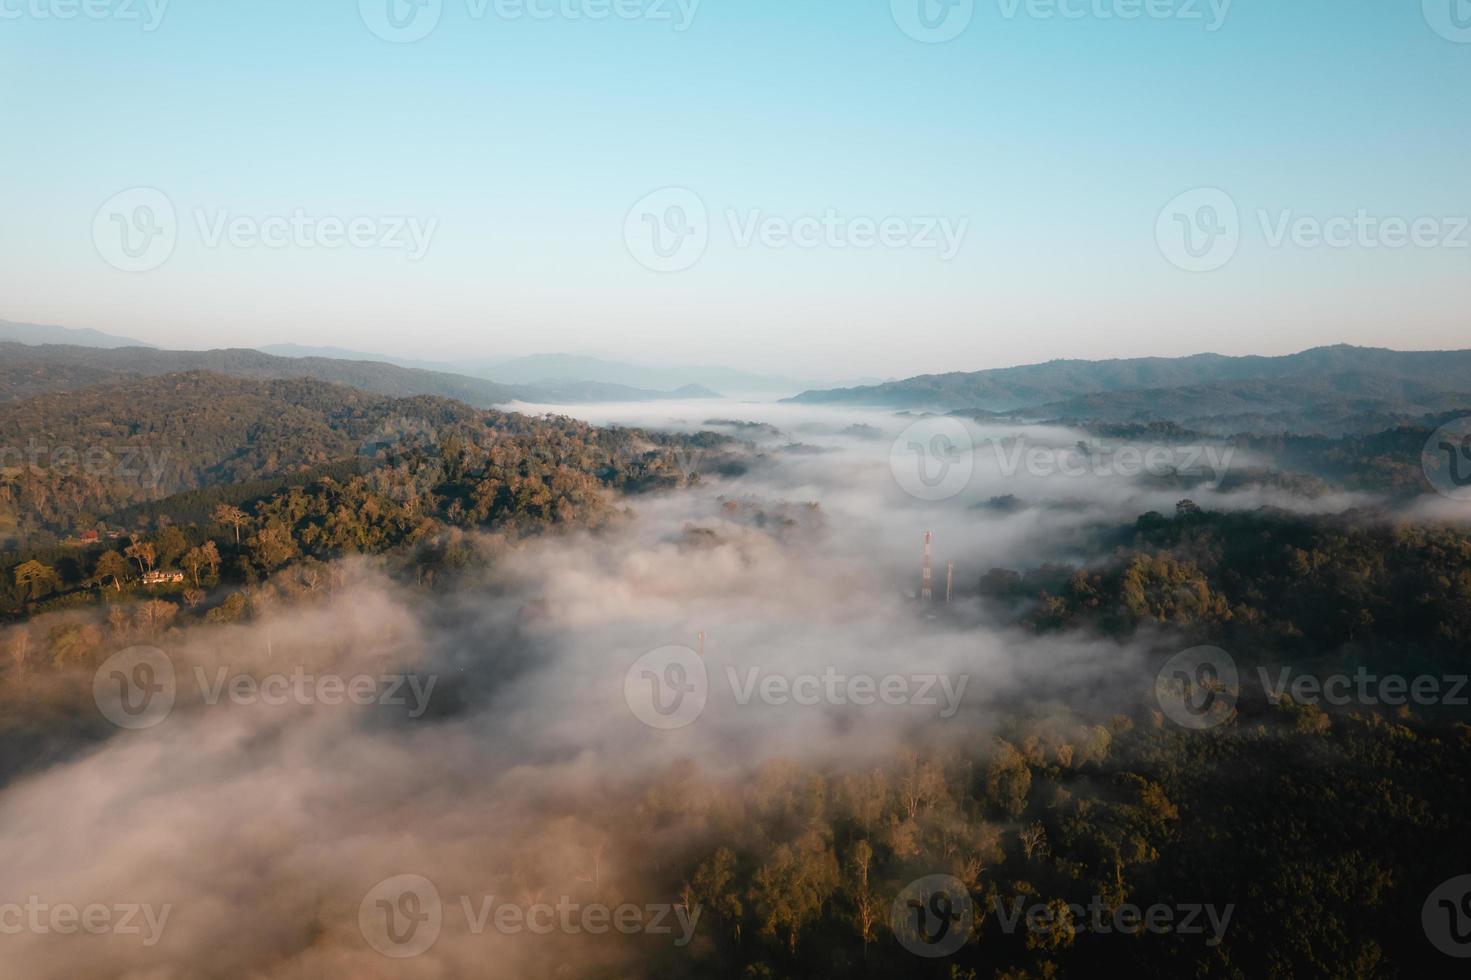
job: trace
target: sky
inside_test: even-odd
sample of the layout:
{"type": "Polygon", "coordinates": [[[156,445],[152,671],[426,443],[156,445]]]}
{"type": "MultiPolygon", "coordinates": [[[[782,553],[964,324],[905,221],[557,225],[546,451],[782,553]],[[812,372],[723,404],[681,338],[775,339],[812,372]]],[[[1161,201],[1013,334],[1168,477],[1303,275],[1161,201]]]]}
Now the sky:
{"type": "Polygon", "coordinates": [[[195,348],[300,343],[452,361],[563,351],[652,364],[712,364],[816,378],[887,377],[1078,357],[1285,352],[1336,342],[1408,348],[1464,347],[1471,282],[1470,4],[1463,0],[804,0],[784,3],[702,0],[0,0],[0,215],[0,318],[108,330],[162,346],[195,348]]]}

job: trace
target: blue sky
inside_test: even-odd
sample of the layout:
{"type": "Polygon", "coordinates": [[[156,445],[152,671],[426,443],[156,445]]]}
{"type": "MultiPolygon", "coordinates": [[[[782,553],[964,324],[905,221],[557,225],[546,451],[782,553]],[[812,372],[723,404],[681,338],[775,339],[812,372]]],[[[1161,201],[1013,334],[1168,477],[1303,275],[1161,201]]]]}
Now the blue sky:
{"type": "MultiPolygon", "coordinates": [[[[975,1],[973,11],[930,6],[931,22],[964,31],[937,44],[908,35],[918,0],[616,0],[626,17],[586,17],[608,0],[444,0],[407,24],[434,29],[407,44],[374,35],[388,0],[170,0],[86,0],[0,0],[1,181],[0,318],[98,327],[173,347],[319,343],[433,358],[486,358],[560,349],[655,363],[713,362],[810,376],[891,375],[985,367],[1065,356],[1277,352],[1339,341],[1411,348],[1466,346],[1465,311],[1471,298],[1471,232],[1457,233],[1457,218],[1471,214],[1470,5],[1464,0],[1235,0],[1067,0],[975,1]],[[1195,188],[1219,188],[1235,208],[1236,248],[1199,272],[1156,232],[1165,205],[1195,188]],[[162,193],[172,211],[170,246],[129,272],[109,242],[137,213],[136,187],[162,193]],[[703,248],[659,272],[634,234],[667,226],[669,201],[695,203],[703,248]],[[1311,229],[1362,212],[1359,228],[1342,248],[1315,244],[1311,229]],[[1387,248],[1385,221],[1429,219],[1421,244],[1387,248]],[[943,222],[963,232],[953,257],[933,246],[943,222]],[[294,216],[312,230],[262,243],[294,216]],[[873,245],[863,232],[888,221],[893,244],[873,245]],[[1305,231],[1274,242],[1271,228],[1302,220],[1305,231]],[[649,218],[629,210],[665,187],[649,218]],[[333,231],[364,220],[357,245],[333,231]]],[[[1197,197],[1184,197],[1184,222],[1204,220],[1197,197]]]]}

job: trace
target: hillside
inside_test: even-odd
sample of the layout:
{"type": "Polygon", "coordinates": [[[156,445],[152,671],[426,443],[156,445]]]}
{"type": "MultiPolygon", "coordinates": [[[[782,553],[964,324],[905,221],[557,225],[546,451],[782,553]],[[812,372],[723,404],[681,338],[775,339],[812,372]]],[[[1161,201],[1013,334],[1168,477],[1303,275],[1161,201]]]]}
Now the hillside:
{"type": "Polygon", "coordinates": [[[1240,433],[1289,433],[1332,436],[1379,431],[1429,415],[1471,408],[1471,383],[1457,391],[1401,377],[1363,372],[1349,372],[1309,378],[1236,381],[1091,394],[1026,409],[1024,415],[1040,419],[1084,420],[1095,423],[1170,422],[1206,434],[1225,436],[1240,433]]]}
{"type": "Polygon", "coordinates": [[[15,535],[60,534],[89,526],[121,510],[187,492],[302,474],[346,462],[366,473],[410,451],[434,460],[441,451],[513,437],[556,448],[552,456],[588,478],[607,480],[622,472],[633,485],[643,481],[646,467],[634,445],[649,446],[665,439],[631,430],[599,429],[572,420],[539,418],[474,408],[461,402],[430,396],[395,399],[311,379],[253,380],[199,371],[148,378],[134,378],[0,406],[0,525],[15,535]]]}
{"type": "Polygon", "coordinates": [[[175,351],[138,347],[104,349],[65,344],[32,345],[0,342],[0,402],[16,401],[51,392],[71,391],[110,381],[192,371],[206,371],[253,380],[308,379],[339,384],[390,397],[431,396],[449,398],[482,408],[516,401],[532,403],[574,403],[720,397],[714,392],[693,385],[676,391],[647,390],[621,385],[583,381],[548,382],[540,385],[505,385],[477,377],[405,366],[378,360],[351,360],[336,356],[279,356],[250,349],[175,351]]]}
{"type": "MultiPolygon", "coordinates": [[[[1165,390],[1230,382],[1293,380],[1278,391],[1290,395],[1295,388],[1311,395],[1365,400],[1361,409],[1398,411],[1394,382],[1412,382],[1420,399],[1427,399],[1436,391],[1455,393],[1471,390],[1471,350],[1408,352],[1338,345],[1277,357],[1201,354],[1178,358],[1142,358],[1099,361],[1065,360],[1002,369],[921,376],[869,387],[807,391],[789,400],[805,404],[847,404],[930,410],[978,409],[992,411],[1043,410],[1052,415],[1079,415],[1095,410],[1112,419],[1127,411],[1130,401],[1086,403],[1077,400],[1115,392],[1154,393],[1137,401],[1149,409],[1165,390]]],[[[1233,406],[1225,402],[1200,414],[1227,414],[1233,406]]]]}
{"type": "Polygon", "coordinates": [[[534,400],[534,392],[458,375],[404,368],[384,363],[320,358],[285,358],[245,349],[198,351],[172,351],[133,347],[105,350],[66,345],[31,346],[0,343],[0,399],[15,400],[46,392],[74,390],[109,378],[146,377],[193,371],[206,371],[251,380],[308,379],[351,386],[372,393],[397,398],[426,395],[455,399],[480,408],[519,399],[534,400]]]}
{"type": "Polygon", "coordinates": [[[108,349],[123,347],[147,347],[152,346],[134,339],[105,333],[88,328],[73,328],[51,325],[24,323],[0,320],[0,342],[15,342],[34,345],[45,344],[59,344],[108,349]]]}

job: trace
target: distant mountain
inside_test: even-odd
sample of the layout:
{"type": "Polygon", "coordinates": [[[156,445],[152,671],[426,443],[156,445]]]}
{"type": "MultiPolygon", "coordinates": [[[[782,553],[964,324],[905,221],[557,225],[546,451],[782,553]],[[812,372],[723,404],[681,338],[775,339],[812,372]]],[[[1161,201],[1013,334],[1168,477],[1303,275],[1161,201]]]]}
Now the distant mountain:
{"type": "Polygon", "coordinates": [[[671,391],[652,391],[616,385],[577,381],[551,382],[544,385],[502,385],[482,378],[401,366],[384,361],[315,356],[282,357],[253,350],[171,351],[148,348],[119,348],[107,350],[67,345],[25,345],[0,343],[0,402],[15,401],[50,392],[71,391],[110,381],[202,370],[239,378],[262,380],[306,378],[350,386],[364,391],[395,398],[428,395],[454,399],[481,409],[509,403],[563,404],[721,397],[715,392],[694,385],[671,391]]]}
{"type": "Polygon", "coordinates": [[[541,354],[485,365],[476,365],[467,369],[476,374],[507,384],[542,384],[547,382],[573,380],[621,385],[641,389],[667,390],[696,385],[733,395],[776,395],[800,391],[805,385],[801,382],[788,378],[750,373],[722,367],[654,367],[607,361],[589,356],[561,354],[541,354]]]}
{"type": "Polygon", "coordinates": [[[699,385],[689,385],[669,391],[642,389],[617,384],[583,381],[563,381],[547,380],[531,386],[517,386],[535,396],[529,400],[544,404],[564,404],[610,402],[634,402],[693,399],[716,399],[724,397],[719,393],[699,385]]]}
{"type": "Polygon", "coordinates": [[[369,361],[387,363],[405,367],[449,373],[462,374],[479,377],[471,365],[454,365],[446,363],[394,357],[387,355],[328,346],[317,347],[294,344],[275,344],[255,348],[265,353],[281,357],[304,358],[312,357],[338,360],[369,361]]]}
{"type": "Polygon", "coordinates": [[[311,379],[339,384],[394,398],[429,395],[453,399],[482,408],[517,400],[537,400],[537,391],[506,386],[475,378],[399,367],[388,363],[320,358],[285,358],[250,350],[172,351],[133,347],[108,350],[67,345],[31,346],[0,342],[0,400],[13,401],[48,392],[75,390],[106,381],[206,370],[231,377],[256,380],[311,379]]]}
{"type": "Polygon", "coordinates": [[[130,338],[113,335],[86,328],[76,328],[15,322],[0,320],[0,341],[12,342],[31,345],[50,344],[61,344],[97,348],[146,347],[153,346],[130,338]]]}
{"type": "Polygon", "coordinates": [[[1086,395],[1022,410],[1025,416],[1038,419],[1082,421],[1113,424],[1171,422],[1193,431],[1216,435],[1283,433],[1331,436],[1370,433],[1421,420],[1424,416],[1471,408],[1471,382],[1458,390],[1364,371],[1273,380],[1228,381],[1171,388],[1152,388],[1086,395]]]}
{"type": "MultiPolygon", "coordinates": [[[[1014,411],[1046,408],[1050,415],[1089,411],[1090,407],[1079,399],[1119,392],[1142,393],[1135,401],[1143,412],[1160,401],[1159,391],[1226,382],[1302,379],[1302,384],[1287,385],[1282,392],[1288,395],[1305,384],[1320,392],[1327,377],[1349,387],[1331,392],[1349,400],[1357,395],[1382,404],[1393,394],[1385,385],[1400,380],[1422,386],[1418,398],[1430,391],[1454,392],[1471,390],[1471,351],[1409,352],[1338,345],[1277,357],[1202,354],[1178,358],[1143,358],[1101,361],[1061,360],[1040,364],[974,372],[928,375],[873,386],[804,392],[789,401],[807,404],[850,404],[912,409],[1014,411]],[[1142,398],[1146,390],[1157,394],[1142,398]]],[[[1125,398],[1106,405],[1093,403],[1091,410],[1106,413],[1122,411],[1131,401],[1125,398]]]]}
{"type": "MultiPolygon", "coordinates": [[[[548,366],[572,369],[570,374],[538,374],[534,371],[509,371],[513,378],[496,378],[497,368],[484,362],[444,363],[429,361],[414,361],[335,347],[304,347],[299,344],[272,344],[259,350],[288,358],[327,358],[336,361],[375,361],[428,371],[450,372],[514,385],[524,392],[526,400],[545,404],[589,402],[657,402],[664,399],[717,399],[722,395],[701,384],[689,383],[667,389],[656,383],[649,386],[607,380],[596,376],[620,373],[590,369],[582,375],[571,362],[548,366]]],[[[576,362],[589,362],[614,368],[629,368],[621,374],[630,377],[644,369],[588,358],[571,358],[576,362]]],[[[669,377],[679,374],[677,369],[670,369],[669,377]]],[[[564,355],[546,355],[553,359],[564,355]]]]}

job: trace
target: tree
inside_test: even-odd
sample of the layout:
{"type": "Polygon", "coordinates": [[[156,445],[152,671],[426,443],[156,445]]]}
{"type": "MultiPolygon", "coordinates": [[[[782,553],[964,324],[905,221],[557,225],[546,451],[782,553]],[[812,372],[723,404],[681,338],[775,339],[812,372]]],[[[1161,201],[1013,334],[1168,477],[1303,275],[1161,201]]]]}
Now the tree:
{"type": "Polygon", "coordinates": [[[1019,839],[1026,858],[1030,860],[1034,854],[1046,848],[1046,830],[1040,822],[1035,822],[1019,832],[1019,839]]]}
{"type": "Polygon", "coordinates": [[[155,599],[140,604],[135,615],[135,624],[140,631],[149,634],[155,633],[167,627],[177,615],[178,607],[172,603],[155,599]]]}
{"type": "Polygon", "coordinates": [[[129,566],[124,556],[115,550],[108,550],[101,555],[94,570],[94,577],[100,582],[105,579],[111,579],[116,591],[121,592],[121,582],[126,579],[129,571],[129,566]]]}
{"type": "Polygon", "coordinates": [[[184,601],[191,609],[195,608],[202,602],[206,595],[204,591],[198,588],[185,590],[183,594],[184,601]]]}
{"type": "Polygon", "coordinates": [[[750,896],[764,936],[785,940],[789,952],[795,953],[800,931],[817,919],[823,907],[837,886],[839,876],[837,863],[831,851],[815,832],[809,832],[793,844],[781,844],[754,876],[750,896]]]}
{"type": "Polygon", "coordinates": [[[157,556],[157,552],[153,544],[140,540],[137,536],[133,536],[131,545],[125,549],[125,554],[139,564],[140,574],[145,574],[153,568],[157,556]]]}
{"type": "Polygon", "coordinates": [[[8,633],[5,646],[17,670],[23,670],[28,659],[30,636],[29,629],[23,625],[12,630],[8,633]]]}
{"type": "Polygon", "coordinates": [[[60,577],[54,569],[35,560],[30,560],[17,567],[14,572],[16,585],[23,590],[27,591],[31,600],[35,601],[59,587],[61,583],[60,577]]]}
{"type": "Polygon", "coordinates": [[[227,504],[220,504],[215,509],[213,513],[214,520],[221,524],[234,527],[237,550],[240,546],[240,527],[247,522],[248,518],[244,511],[235,506],[227,504]]]}
{"type": "Polygon", "coordinates": [[[159,533],[154,543],[160,563],[166,566],[170,566],[189,549],[188,540],[176,526],[169,526],[159,533]]]}
{"type": "Polygon", "coordinates": [[[70,663],[79,663],[84,661],[101,645],[102,639],[101,633],[93,625],[82,623],[68,623],[55,626],[50,629],[47,636],[47,642],[54,665],[61,666],[70,663]]]}
{"type": "Polygon", "coordinates": [[[218,549],[213,540],[207,540],[200,549],[204,558],[210,569],[211,578],[217,576],[221,558],[218,549]]]}
{"type": "Polygon", "coordinates": [[[288,527],[278,522],[271,522],[264,527],[246,543],[250,546],[252,559],[259,565],[268,570],[276,568],[298,556],[299,552],[288,527]]]}
{"type": "Polygon", "coordinates": [[[183,555],[181,562],[183,568],[190,573],[196,587],[200,586],[199,575],[200,569],[208,564],[208,560],[202,548],[195,547],[191,549],[183,555]]]}
{"type": "Polygon", "coordinates": [[[727,847],[719,847],[711,858],[701,864],[694,875],[692,889],[702,905],[731,926],[735,937],[739,942],[744,908],[737,886],[737,862],[735,854],[727,847]]]}
{"type": "Polygon", "coordinates": [[[870,881],[874,851],[866,840],[860,840],[850,849],[844,869],[844,886],[852,905],[852,922],[858,928],[866,960],[868,944],[876,939],[876,926],[882,914],[882,901],[872,888],[870,881]]]}

